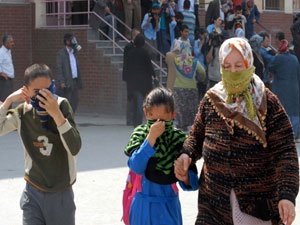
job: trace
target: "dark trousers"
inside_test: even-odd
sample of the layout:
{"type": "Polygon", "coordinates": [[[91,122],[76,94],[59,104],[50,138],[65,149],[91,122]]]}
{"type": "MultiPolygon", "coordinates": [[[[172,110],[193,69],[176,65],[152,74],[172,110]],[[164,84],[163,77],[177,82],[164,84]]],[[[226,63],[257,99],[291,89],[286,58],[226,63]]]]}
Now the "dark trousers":
{"type": "Polygon", "coordinates": [[[11,78],[7,80],[3,77],[1,75],[0,80],[0,101],[4,102],[3,101],[13,92],[13,79],[11,79],[11,78]]]}
{"type": "Polygon", "coordinates": [[[135,124],[133,123],[134,119],[133,112],[134,110],[133,97],[129,92],[130,87],[129,89],[128,84],[129,83],[126,83],[127,85],[127,97],[126,114],[126,125],[128,125],[129,126],[135,124]]]}
{"type": "Polygon", "coordinates": [[[20,202],[20,206],[23,211],[23,225],[45,225],[43,224],[52,225],[75,225],[75,215],[76,207],[74,201],[74,195],[72,187],[66,189],[62,191],[56,192],[43,192],[36,188],[32,185],[27,182],[24,190],[21,197],[20,202]]]}
{"type": "Polygon", "coordinates": [[[141,124],[142,124],[143,120],[143,103],[144,97],[140,92],[136,91],[134,91],[133,94],[132,102],[133,106],[133,126],[135,127],[141,124]]]}
{"type": "Polygon", "coordinates": [[[69,102],[74,112],[76,111],[78,106],[79,100],[79,93],[78,88],[77,79],[73,79],[73,83],[72,87],[67,87],[60,90],[59,95],[66,98],[69,102]]]}

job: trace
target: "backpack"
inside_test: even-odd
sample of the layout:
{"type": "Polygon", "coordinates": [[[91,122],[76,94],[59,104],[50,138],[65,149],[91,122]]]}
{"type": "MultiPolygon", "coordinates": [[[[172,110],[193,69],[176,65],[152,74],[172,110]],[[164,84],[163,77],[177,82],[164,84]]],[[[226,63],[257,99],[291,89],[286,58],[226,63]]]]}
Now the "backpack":
{"type": "MultiPolygon", "coordinates": [[[[134,197],[137,191],[140,192],[142,191],[142,175],[139,175],[130,170],[127,177],[125,189],[123,191],[123,196],[122,200],[123,208],[123,215],[121,219],[121,221],[123,221],[125,225],[130,225],[129,222],[129,217],[131,204],[134,197]]],[[[175,182],[174,184],[173,182],[172,187],[174,193],[178,194],[178,189],[175,182]]]]}
{"type": "Polygon", "coordinates": [[[121,221],[123,221],[125,225],[129,225],[129,216],[131,204],[136,192],[138,191],[140,192],[141,191],[141,187],[142,175],[138,175],[132,171],[130,169],[127,177],[125,189],[123,191],[122,206],[123,204],[123,215],[121,219],[121,221]]]}

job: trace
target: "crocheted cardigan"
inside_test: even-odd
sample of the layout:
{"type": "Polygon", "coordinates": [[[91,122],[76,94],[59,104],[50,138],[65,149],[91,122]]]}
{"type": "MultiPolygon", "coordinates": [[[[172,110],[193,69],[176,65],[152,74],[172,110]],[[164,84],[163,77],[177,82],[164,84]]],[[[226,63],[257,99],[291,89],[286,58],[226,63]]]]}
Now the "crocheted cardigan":
{"type": "Polygon", "coordinates": [[[225,225],[233,225],[230,203],[230,190],[234,190],[240,205],[241,211],[264,220],[271,220],[274,225],[279,223],[278,201],[282,199],[288,199],[294,203],[299,190],[299,169],[298,158],[292,128],[285,111],[276,96],[267,89],[265,93],[264,100],[260,109],[265,140],[262,141],[262,135],[254,132],[248,128],[252,121],[246,121],[235,112],[228,112],[227,108],[223,108],[219,98],[208,91],[206,95],[200,103],[199,110],[197,114],[189,136],[185,141],[182,152],[187,153],[192,157],[193,162],[203,157],[204,161],[199,183],[198,214],[196,224],[225,225]]]}

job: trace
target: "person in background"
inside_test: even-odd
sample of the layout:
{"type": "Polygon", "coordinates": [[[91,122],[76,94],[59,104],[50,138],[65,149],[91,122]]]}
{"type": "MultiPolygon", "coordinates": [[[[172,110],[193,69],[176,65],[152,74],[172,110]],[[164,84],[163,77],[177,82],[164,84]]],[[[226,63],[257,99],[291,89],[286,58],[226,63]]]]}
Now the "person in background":
{"type": "Polygon", "coordinates": [[[255,34],[250,38],[249,43],[252,49],[253,59],[254,60],[253,64],[255,68],[255,73],[262,81],[264,75],[265,67],[263,59],[259,52],[261,47],[261,43],[263,42],[263,38],[259,35],[257,34],[255,34]]]}
{"type": "Polygon", "coordinates": [[[189,29],[187,25],[182,25],[181,28],[180,33],[180,37],[177,39],[179,40],[183,42],[184,42],[184,49],[183,49],[186,53],[187,54],[192,55],[192,47],[190,43],[190,41],[188,37],[189,37],[189,29]]]}
{"type": "Polygon", "coordinates": [[[79,91],[82,87],[82,81],[77,58],[77,53],[81,48],[77,41],[75,36],[69,33],[65,33],[63,42],[65,46],[60,50],[58,51],[56,60],[57,72],[57,76],[59,88],[58,87],[59,94],[63,97],[67,98],[71,105],[74,112],[76,112],[78,106],[79,100],[79,91]]]}
{"type": "Polygon", "coordinates": [[[130,93],[130,87],[129,87],[127,82],[130,75],[128,71],[128,67],[129,57],[128,58],[129,53],[134,47],[134,42],[135,38],[140,32],[140,30],[136,28],[135,27],[132,31],[131,36],[131,41],[124,47],[123,62],[122,78],[125,83],[126,81],[127,92],[127,96],[126,115],[126,125],[133,125],[134,118],[133,117],[134,106],[133,104],[132,93],[130,93]]]}
{"type": "Polygon", "coordinates": [[[181,30],[182,22],[184,18],[183,14],[180,12],[176,12],[175,15],[175,17],[172,17],[172,20],[169,25],[170,39],[171,45],[171,49],[174,41],[174,39],[178,39],[181,35],[181,30]]]}
{"type": "Polygon", "coordinates": [[[119,26],[117,19],[114,18],[113,15],[117,17],[119,17],[122,15],[122,11],[120,11],[120,7],[122,8],[122,7],[118,5],[121,3],[117,0],[109,0],[106,5],[105,10],[105,19],[109,24],[113,25],[113,27],[113,28],[111,27],[107,25],[106,27],[108,31],[108,35],[112,40],[114,36],[115,39],[118,39],[119,37],[118,33],[115,32],[113,36],[113,29],[118,30],[119,26]]]}
{"type": "MultiPolygon", "coordinates": [[[[129,221],[131,225],[148,225],[157,224],[182,225],[182,219],[181,208],[178,194],[177,181],[174,172],[174,162],[180,149],[186,137],[185,133],[173,126],[173,121],[176,114],[174,97],[172,93],[164,88],[156,88],[151,91],[144,100],[143,109],[147,122],[135,128],[125,149],[125,154],[129,156],[128,163],[128,167],[135,173],[142,176],[141,189],[137,191],[131,203],[129,221]]],[[[179,184],[183,190],[191,191],[198,189],[198,183],[197,170],[196,166],[192,166],[179,184]]]]}
{"type": "Polygon", "coordinates": [[[161,6],[160,15],[160,28],[158,32],[157,33],[157,46],[159,51],[164,55],[169,51],[170,47],[167,36],[167,32],[169,24],[170,15],[170,11],[169,7],[168,0],[162,0],[164,1],[161,6]]]}
{"type": "Polygon", "coordinates": [[[258,22],[260,18],[260,13],[255,3],[254,4],[254,0],[245,0],[242,4],[243,14],[246,18],[247,19],[247,23],[245,24],[246,38],[249,40],[254,33],[254,24],[258,22]]]}
{"type": "Polygon", "coordinates": [[[201,27],[197,33],[197,36],[195,41],[193,50],[195,59],[197,59],[201,64],[206,71],[205,55],[204,57],[205,50],[204,49],[206,45],[207,41],[208,34],[206,30],[202,28],[201,27]]]}
{"type": "Polygon", "coordinates": [[[159,3],[155,3],[155,1],[152,5],[151,11],[150,13],[146,13],[142,22],[142,23],[141,27],[145,36],[147,42],[148,42],[152,45],[150,46],[147,45],[147,48],[150,56],[152,60],[156,60],[157,54],[155,50],[156,48],[157,50],[157,33],[160,29],[160,16],[159,16],[161,8],[159,3]],[[152,46],[153,48],[150,47],[152,46]]]}
{"type": "Polygon", "coordinates": [[[265,68],[264,72],[263,81],[267,87],[271,90],[272,90],[272,77],[269,71],[269,65],[274,59],[274,55],[270,54],[269,39],[269,33],[266,32],[266,31],[262,31],[258,34],[263,38],[263,42],[261,43],[261,47],[259,51],[259,52],[263,59],[265,68]]]}
{"type": "Polygon", "coordinates": [[[177,11],[177,2],[176,4],[175,0],[168,0],[167,2],[169,10],[169,13],[171,17],[175,17],[175,15],[177,11]]]}
{"type": "Polygon", "coordinates": [[[279,45],[282,39],[283,41],[285,38],[285,33],[283,31],[279,31],[277,32],[276,33],[275,37],[276,43],[276,47],[279,48],[279,45]]]}
{"type": "Polygon", "coordinates": [[[238,28],[235,30],[234,37],[238,37],[245,38],[245,33],[243,29],[242,28],[238,28]]]}
{"type": "Polygon", "coordinates": [[[270,63],[269,68],[270,71],[273,75],[272,91],[276,94],[282,104],[288,115],[292,125],[294,133],[295,139],[297,139],[298,135],[299,120],[300,94],[300,68],[299,63],[296,56],[289,52],[289,45],[288,40],[284,39],[280,41],[278,51],[279,54],[275,56],[273,61],[270,63]]]}
{"type": "MultiPolygon", "coordinates": [[[[246,18],[242,13],[242,9],[241,5],[236,5],[238,6],[235,6],[234,14],[232,14],[227,17],[227,24],[228,28],[230,31],[230,36],[233,37],[238,29],[242,29],[244,34],[245,34],[245,24],[247,23],[247,19],[246,18]]],[[[245,35],[244,36],[245,38],[245,35]]]]}
{"type": "Polygon", "coordinates": [[[205,27],[206,27],[211,24],[214,23],[215,18],[217,18],[221,17],[221,20],[225,21],[226,17],[225,15],[229,12],[229,8],[225,6],[227,6],[227,0],[213,0],[209,3],[205,16],[205,27]]]}
{"type": "Polygon", "coordinates": [[[192,124],[195,114],[197,110],[198,102],[198,97],[197,82],[205,82],[205,71],[201,64],[195,59],[193,57],[190,52],[190,46],[184,42],[180,40],[175,40],[173,46],[171,53],[167,53],[166,62],[168,69],[167,87],[173,90],[176,101],[177,114],[175,124],[177,127],[187,132],[188,127],[192,124]]]}
{"type": "Polygon", "coordinates": [[[191,3],[190,0],[184,0],[183,9],[182,13],[184,17],[182,23],[184,25],[188,26],[189,30],[189,34],[188,37],[190,41],[191,46],[194,46],[194,33],[196,25],[196,19],[195,15],[193,11],[189,11],[191,3]]]}
{"type": "Polygon", "coordinates": [[[299,63],[300,61],[300,13],[297,13],[294,18],[293,21],[292,25],[291,25],[290,29],[293,39],[294,51],[296,56],[297,56],[299,63]]]}
{"type": "Polygon", "coordinates": [[[183,144],[183,148],[175,166],[175,175],[180,181],[186,176],[189,166],[195,164],[200,158],[204,160],[199,181],[198,202],[198,213],[195,224],[201,224],[218,225],[222,224],[231,225],[242,225],[249,224],[272,225],[282,224],[291,225],[295,218],[295,202],[299,189],[299,165],[293,130],[287,114],[277,97],[269,90],[254,72],[252,50],[246,39],[242,38],[231,38],[224,41],[220,48],[220,62],[222,73],[222,81],[207,91],[205,96],[200,103],[199,109],[188,137],[183,144]]]}
{"type": "Polygon", "coordinates": [[[223,22],[221,17],[220,16],[218,17],[213,18],[213,23],[207,26],[206,29],[208,33],[209,34],[213,32],[213,31],[219,33],[217,34],[222,34],[223,29],[222,28],[222,24],[223,22]]]}
{"type": "Polygon", "coordinates": [[[74,195],[72,187],[76,180],[76,157],[80,150],[81,146],[81,138],[76,126],[72,109],[67,99],[60,97],[55,94],[55,86],[52,73],[49,67],[44,64],[33,64],[26,69],[24,75],[24,86],[9,95],[0,106],[0,136],[16,130],[20,136],[24,150],[25,158],[25,177],[26,185],[20,201],[20,206],[23,211],[23,225],[38,224],[75,225],[75,213],[76,207],[74,201],[74,195]],[[14,109],[8,110],[13,103],[21,103],[14,109]]]}
{"type": "MultiPolygon", "coordinates": [[[[202,28],[201,27],[197,33],[197,36],[194,45],[194,56],[197,61],[201,64],[205,71],[207,71],[207,69],[205,57],[205,53],[207,52],[206,47],[207,49],[207,44],[208,34],[206,30],[202,28]]],[[[203,97],[206,91],[207,87],[207,80],[206,78],[205,82],[197,82],[197,85],[199,100],[203,97]]]]}
{"type": "Polygon", "coordinates": [[[196,25],[195,30],[196,30],[200,29],[199,14],[199,0],[194,0],[194,12],[196,19],[195,17],[196,23],[196,25]]]}
{"type": "Polygon", "coordinates": [[[145,36],[141,33],[135,37],[134,42],[134,47],[128,52],[128,56],[127,69],[128,75],[126,79],[127,87],[128,94],[130,99],[132,99],[133,107],[133,126],[135,127],[143,123],[143,110],[142,108],[143,100],[148,93],[152,90],[152,82],[156,78],[152,64],[151,59],[145,46],[145,36]]]}
{"type": "Polygon", "coordinates": [[[214,31],[215,32],[210,33],[209,38],[207,43],[205,56],[207,68],[207,76],[208,80],[207,85],[208,85],[207,89],[212,87],[220,81],[221,81],[220,67],[219,56],[219,51],[220,47],[224,40],[224,36],[214,31]]]}
{"type": "Polygon", "coordinates": [[[4,35],[2,42],[3,43],[0,49],[0,101],[4,101],[11,92],[12,94],[13,88],[13,80],[15,76],[14,69],[14,67],[12,57],[11,50],[14,46],[14,40],[12,36],[13,35],[4,35]]]}
{"type": "Polygon", "coordinates": [[[89,21],[89,24],[93,29],[96,33],[97,34],[99,34],[99,39],[104,39],[104,38],[103,34],[98,31],[99,29],[103,30],[106,26],[106,24],[96,16],[99,16],[105,19],[106,0],[94,0],[94,6],[92,11],[95,13],[91,13],[89,21]]]}
{"type": "MultiPolygon", "coordinates": [[[[125,19],[125,24],[131,28],[139,27],[141,23],[142,19],[142,11],[141,0],[123,0],[123,4],[125,19]]],[[[131,36],[131,32],[129,29],[125,28],[125,35],[128,40],[130,40],[131,36]]]]}

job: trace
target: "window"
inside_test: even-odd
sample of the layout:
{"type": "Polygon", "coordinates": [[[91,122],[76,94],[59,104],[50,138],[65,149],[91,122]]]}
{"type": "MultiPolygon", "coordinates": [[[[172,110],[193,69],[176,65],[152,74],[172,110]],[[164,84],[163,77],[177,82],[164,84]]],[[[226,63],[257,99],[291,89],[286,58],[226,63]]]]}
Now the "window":
{"type": "Polygon", "coordinates": [[[265,0],[264,3],[264,9],[267,10],[279,10],[283,11],[284,9],[284,0],[265,0]]]}
{"type": "Polygon", "coordinates": [[[293,9],[295,12],[299,12],[300,10],[300,0],[293,0],[293,9]]]}

